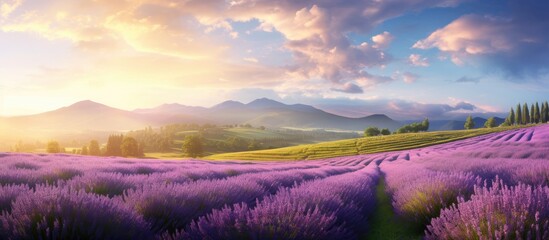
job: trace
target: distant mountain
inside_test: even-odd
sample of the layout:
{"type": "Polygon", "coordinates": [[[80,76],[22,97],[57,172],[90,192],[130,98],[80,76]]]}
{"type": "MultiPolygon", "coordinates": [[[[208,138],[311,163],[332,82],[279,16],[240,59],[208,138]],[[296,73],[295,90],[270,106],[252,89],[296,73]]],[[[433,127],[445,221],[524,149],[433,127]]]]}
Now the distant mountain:
{"type": "Polygon", "coordinates": [[[221,124],[251,124],[255,126],[280,127],[336,129],[360,131],[369,126],[376,126],[380,128],[388,128],[393,130],[403,125],[384,115],[379,114],[358,118],[351,118],[332,114],[308,105],[298,104],[290,105],[266,98],[261,98],[246,104],[235,101],[226,101],[210,108],[186,106],[179,104],[166,104],[153,108],[128,111],[111,107],[89,100],[78,102],[72,105],[52,111],[34,115],[0,118],[0,126],[6,129],[23,131],[60,132],[99,131],[120,131],[140,129],[149,126],[154,127],[174,123],[197,123],[202,124],[206,123],[221,124]]]}
{"type": "MultiPolygon", "coordinates": [[[[71,132],[78,131],[119,131],[139,129],[149,126],[154,127],[174,123],[196,123],[201,124],[205,123],[220,124],[250,124],[256,126],[306,128],[317,128],[361,131],[369,126],[376,126],[380,128],[387,128],[394,130],[413,121],[398,122],[382,114],[376,114],[359,118],[353,118],[341,116],[323,111],[312,106],[301,104],[285,104],[271,99],[260,98],[246,104],[236,101],[226,101],[209,108],[188,106],[175,103],[171,104],[164,104],[154,108],[142,109],[137,109],[133,111],[128,111],[110,107],[93,101],[83,101],[52,111],[34,115],[0,118],[0,129],[15,131],[19,130],[46,131],[56,132],[61,131],[71,132]]],[[[464,121],[454,120],[435,120],[430,122],[430,131],[449,130],[458,130],[463,129],[464,121]]],[[[487,119],[476,117],[474,121],[476,127],[482,127],[487,119]]],[[[504,118],[496,118],[496,125],[503,123],[504,118]]]]}
{"type": "MultiPolygon", "coordinates": [[[[187,109],[189,114],[197,114],[201,117],[212,121],[218,124],[250,124],[256,126],[279,127],[310,128],[320,128],[350,130],[362,130],[369,126],[377,126],[381,128],[388,128],[392,130],[397,128],[402,124],[384,115],[374,115],[361,118],[351,118],[340,116],[326,112],[308,105],[298,104],[289,105],[267,98],[260,98],[246,104],[235,101],[226,101],[207,109],[200,109],[200,111],[184,106],[178,106],[177,108],[182,110],[187,109]]],[[[133,111],[142,113],[149,112],[166,115],[170,113],[165,110],[174,110],[161,106],[154,109],[144,109],[133,111]]]]}
{"type": "Polygon", "coordinates": [[[181,115],[147,114],[122,110],[114,108],[98,103],[92,101],[86,100],[56,110],[39,114],[33,115],[3,118],[4,123],[13,129],[22,130],[61,131],[115,131],[139,129],[152,125],[158,125],[176,121],[197,121],[202,120],[196,117],[181,115]]]}

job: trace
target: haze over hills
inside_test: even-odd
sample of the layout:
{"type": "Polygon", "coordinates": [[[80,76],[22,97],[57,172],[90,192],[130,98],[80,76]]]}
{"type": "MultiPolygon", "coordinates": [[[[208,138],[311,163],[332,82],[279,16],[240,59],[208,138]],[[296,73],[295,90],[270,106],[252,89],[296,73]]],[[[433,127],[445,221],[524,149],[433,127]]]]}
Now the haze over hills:
{"type": "Polygon", "coordinates": [[[384,115],[374,115],[361,118],[352,118],[335,115],[308,105],[298,104],[289,105],[280,102],[265,98],[261,98],[246,104],[235,101],[226,101],[209,108],[190,107],[182,105],[176,108],[167,109],[165,105],[150,109],[141,109],[134,111],[139,113],[152,112],[168,115],[169,114],[186,113],[192,115],[200,116],[217,124],[250,124],[256,126],[279,127],[310,128],[319,128],[349,130],[355,130],[359,131],[368,126],[377,126],[383,128],[395,129],[403,124],[395,121],[384,115]]]}
{"type": "Polygon", "coordinates": [[[318,128],[362,131],[366,126],[376,126],[393,130],[403,125],[384,115],[379,114],[358,118],[344,117],[329,113],[308,105],[299,104],[289,105],[266,98],[261,98],[246,104],[235,101],[226,101],[210,108],[186,106],[179,104],[165,104],[151,109],[137,109],[133,111],[122,110],[88,100],[79,102],[56,110],[34,115],[0,118],[4,126],[10,129],[27,130],[54,131],[119,131],[139,129],[149,126],[159,126],[174,123],[251,124],[256,126],[305,128],[318,128]]]}

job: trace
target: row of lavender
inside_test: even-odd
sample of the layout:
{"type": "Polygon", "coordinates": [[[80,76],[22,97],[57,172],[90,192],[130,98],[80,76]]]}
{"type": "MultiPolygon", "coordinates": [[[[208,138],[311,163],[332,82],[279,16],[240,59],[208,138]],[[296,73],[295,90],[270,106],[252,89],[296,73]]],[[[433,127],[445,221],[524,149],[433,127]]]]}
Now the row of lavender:
{"type": "Polygon", "coordinates": [[[28,155],[0,154],[0,239],[65,239],[70,238],[99,239],[353,239],[367,230],[368,220],[375,206],[374,188],[380,175],[385,177],[387,191],[393,200],[393,207],[398,214],[426,231],[426,237],[432,239],[501,239],[530,238],[548,239],[549,169],[549,127],[543,126],[495,134],[415,150],[313,161],[270,163],[191,161],[160,161],[81,157],[62,155],[28,155]]]}
{"type": "Polygon", "coordinates": [[[2,154],[0,158],[0,239],[236,239],[248,238],[273,239],[351,239],[362,233],[367,225],[367,219],[375,203],[374,190],[378,174],[377,166],[367,157],[340,158],[329,162],[324,161],[275,163],[212,162],[204,161],[154,161],[105,158],[78,157],[66,155],[28,155],[2,154]]]}
{"type": "Polygon", "coordinates": [[[394,210],[403,218],[425,230],[426,239],[549,239],[549,127],[545,125],[537,127],[484,136],[473,139],[395,154],[399,156],[406,154],[407,158],[396,157],[382,163],[380,167],[386,179],[387,191],[392,197],[394,210]]]}

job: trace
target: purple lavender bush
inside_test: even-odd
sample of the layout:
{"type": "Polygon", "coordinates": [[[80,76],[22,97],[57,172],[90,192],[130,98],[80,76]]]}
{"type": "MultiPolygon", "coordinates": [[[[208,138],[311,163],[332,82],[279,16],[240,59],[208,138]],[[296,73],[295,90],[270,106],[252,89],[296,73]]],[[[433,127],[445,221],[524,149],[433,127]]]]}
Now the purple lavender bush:
{"type": "Polygon", "coordinates": [[[74,189],[79,190],[83,190],[86,192],[111,197],[121,195],[127,190],[131,189],[135,189],[140,183],[128,176],[117,173],[90,173],[83,176],[76,177],[69,182],[69,185],[74,189]]]}
{"type": "Polygon", "coordinates": [[[259,205],[255,209],[250,210],[247,204],[239,204],[235,205],[231,208],[227,207],[220,210],[216,210],[207,216],[192,224],[186,232],[183,232],[176,236],[165,235],[165,239],[245,239],[339,239],[352,239],[353,237],[349,231],[337,225],[337,219],[334,214],[327,214],[323,213],[317,208],[313,209],[309,208],[305,203],[287,204],[282,204],[266,201],[259,205]]]}
{"type": "Polygon", "coordinates": [[[0,213],[5,212],[3,211],[10,212],[11,212],[12,206],[12,202],[20,195],[25,194],[30,191],[29,187],[25,185],[9,185],[5,186],[0,186],[0,213]]]}
{"type": "Polygon", "coordinates": [[[523,184],[512,186],[507,186],[500,180],[495,180],[489,188],[487,183],[482,187],[475,187],[474,194],[468,202],[460,197],[458,204],[442,211],[440,217],[433,219],[425,234],[427,239],[549,239],[549,187],[535,187],[523,184]]]}
{"type": "Polygon", "coordinates": [[[209,212],[213,209],[220,208],[227,204],[232,204],[244,202],[253,202],[258,198],[265,194],[264,188],[257,184],[252,182],[224,180],[205,180],[185,185],[168,184],[156,184],[144,185],[136,190],[129,189],[123,196],[123,201],[128,207],[132,207],[135,211],[144,217],[146,221],[150,223],[152,231],[156,233],[161,233],[165,231],[173,232],[184,227],[189,224],[192,220],[209,212]]]}
{"type": "Polygon", "coordinates": [[[37,186],[35,191],[19,195],[12,204],[11,214],[5,211],[0,215],[1,232],[0,238],[5,239],[152,239],[153,235],[149,232],[149,227],[142,217],[121,203],[108,198],[66,188],[47,186],[37,186]]]}
{"type": "Polygon", "coordinates": [[[237,204],[232,207],[226,207],[221,210],[216,210],[194,222],[183,233],[166,239],[354,239],[360,230],[364,231],[366,224],[366,219],[373,209],[375,205],[374,191],[377,180],[377,171],[358,170],[359,171],[313,181],[291,188],[283,189],[275,195],[269,196],[262,201],[258,201],[255,208],[251,209],[247,204],[237,204]]]}
{"type": "Polygon", "coordinates": [[[382,167],[386,174],[386,180],[387,190],[392,199],[392,204],[396,213],[405,219],[414,223],[417,228],[423,228],[434,217],[439,216],[440,210],[456,202],[459,196],[467,197],[472,194],[475,183],[481,181],[470,173],[454,172],[449,173],[432,171],[410,164],[393,162],[382,167]]]}

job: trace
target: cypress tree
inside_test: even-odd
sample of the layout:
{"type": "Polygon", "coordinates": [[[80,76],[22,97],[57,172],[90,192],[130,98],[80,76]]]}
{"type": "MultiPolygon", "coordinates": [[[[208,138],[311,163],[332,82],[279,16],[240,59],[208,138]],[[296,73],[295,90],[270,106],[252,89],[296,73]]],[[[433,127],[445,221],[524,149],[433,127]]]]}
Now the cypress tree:
{"type": "Polygon", "coordinates": [[[528,123],[535,123],[536,121],[536,112],[535,114],[536,108],[534,106],[533,102],[530,108],[530,122],[528,123]]]}
{"type": "Polygon", "coordinates": [[[547,121],[545,117],[545,103],[541,103],[541,110],[539,118],[539,122],[542,123],[546,123],[547,121]]]}
{"type": "Polygon", "coordinates": [[[536,102],[535,107],[535,121],[536,123],[540,123],[541,121],[541,117],[539,104],[540,103],[536,102]]]}
{"type": "Polygon", "coordinates": [[[534,106],[533,102],[532,105],[532,107],[530,107],[530,123],[535,123],[536,121],[536,112],[535,114],[536,108],[534,106]]]}
{"type": "Polygon", "coordinates": [[[515,123],[515,113],[513,108],[511,108],[510,111],[508,118],[508,121],[509,125],[514,125],[515,123]]]}
{"type": "Polygon", "coordinates": [[[544,119],[543,123],[547,123],[549,120],[549,103],[546,101],[545,100],[544,107],[545,105],[545,109],[546,110],[542,111],[543,117],[544,115],[544,119]]]}
{"type": "Polygon", "coordinates": [[[515,121],[517,125],[521,125],[522,123],[522,114],[520,102],[518,105],[517,103],[516,112],[515,121]]]}
{"type": "Polygon", "coordinates": [[[522,119],[522,124],[526,124],[525,125],[530,123],[530,117],[529,113],[528,104],[526,103],[525,102],[523,106],[522,119]]]}

